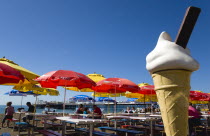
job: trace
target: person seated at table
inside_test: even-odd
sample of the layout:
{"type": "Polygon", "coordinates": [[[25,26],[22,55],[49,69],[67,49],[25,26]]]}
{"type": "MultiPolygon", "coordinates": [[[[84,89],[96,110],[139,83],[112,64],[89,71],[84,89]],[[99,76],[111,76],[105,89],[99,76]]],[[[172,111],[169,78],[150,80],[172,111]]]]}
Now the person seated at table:
{"type": "Polygon", "coordinates": [[[80,104],[79,107],[76,112],[78,114],[83,114],[84,108],[82,104],[80,104]]]}
{"type": "Polygon", "coordinates": [[[193,128],[200,125],[201,124],[200,120],[201,116],[201,113],[194,107],[193,107],[192,103],[189,103],[188,112],[189,116],[190,116],[188,120],[189,124],[189,136],[193,135],[195,133],[193,128]]]}
{"type": "MultiPolygon", "coordinates": [[[[27,112],[25,113],[35,113],[36,111],[34,106],[29,102],[28,102],[25,104],[29,107],[27,112]]],[[[32,120],[34,116],[32,115],[27,115],[21,119],[25,122],[28,120],[32,120]]]]}
{"type": "MultiPolygon", "coordinates": [[[[10,105],[12,105],[12,102],[7,102],[6,106],[7,104],[7,107],[5,109],[5,115],[2,121],[2,127],[3,127],[6,120],[7,119],[12,119],[13,117],[14,112],[15,114],[14,107],[10,105]]],[[[9,121],[7,121],[7,127],[9,127],[9,121]]]]}
{"type": "Polygon", "coordinates": [[[137,109],[136,111],[135,107],[132,107],[131,111],[134,113],[137,113],[137,109]]]}
{"type": "Polygon", "coordinates": [[[129,108],[131,107],[127,107],[126,111],[124,112],[127,113],[133,113],[131,109],[129,108]]]}
{"type": "Polygon", "coordinates": [[[24,110],[24,108],[18,108],[17,111],[19,112],[23,112],[24,110]]]}
{"type": "Polygon", "coordinates": [[[93,117],[96,119],[101,119],[102,115],[101,109],[98,107],[96,106],[98,105],[93,105],[93,111],[94,115],[98,115],[93,117]]]}
{"type": "Polygon", "coordinates": [[[88,107],[85,107],[83,113],[84,114],[90,114],[90,112],[88,107]]]}
{"type": "Polygon", "coordinates": [[[151,108],[150,105],[147,109],[147,112],[151,112],[151,108]]]}
{"type": "Polygon", "coordinates": [[[160,112],[160,108],[156,108],[155,111],[156,112],[160,112]]]}
{"type": "Polygon", "coordinates": [[[48,105],[46,105],[45,108],[44,113],[47,114],[48,114],[48,112],[52,111],[50,110],[50,106],[48,105]]]}
{"type": "Polygon", "coordinates": [[[144,113],[145,112],[145,108],[140,108],[140,113],[144,113]]]}

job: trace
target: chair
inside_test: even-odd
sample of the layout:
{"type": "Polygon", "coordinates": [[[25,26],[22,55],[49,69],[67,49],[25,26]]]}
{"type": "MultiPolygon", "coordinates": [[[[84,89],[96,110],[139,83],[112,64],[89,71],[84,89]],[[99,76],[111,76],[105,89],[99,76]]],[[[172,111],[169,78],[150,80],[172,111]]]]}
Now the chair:
{"type": "Polygon", "coordinates": [[[39,119],[34,119],[35,125],[36,128],[38,126],[38,122],[42,120],[39,119]]]}
{"type": "Polygon", "coordinates": [[[18,129],[18,135],[20,135],[20,132],[24,129],[28,130],[28,135],[30,135],[30,129],[32,126],[26,122],[15,122],[15,124],[14,129],[16,125],[18,129]]]}

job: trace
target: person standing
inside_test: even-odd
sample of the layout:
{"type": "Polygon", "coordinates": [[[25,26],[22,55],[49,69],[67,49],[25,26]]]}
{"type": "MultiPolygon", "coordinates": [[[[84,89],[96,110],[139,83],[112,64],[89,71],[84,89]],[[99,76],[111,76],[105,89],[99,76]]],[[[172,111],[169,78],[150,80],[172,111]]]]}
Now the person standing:
{"type": "MultiPolygon", "coordinates": [[[[34,106],[29,102],[28,102],[25,104],[29,107],[27,113],[35,113],[36,111],[34,106]]],[[[33,119],[33,115],[26,115],[26,116],[22,118],[25,123],[27,120],[32,120],[33,119]]]]}
{"type": "MultiPolygon", "coordinates": [[[[12,102],[7,102],[6,106],[7,104],[7,107],[5,109],[5,115],[2,121],[2,127],[3,127],[6,120],[7,119],[12,119],[13,117],[14,112],[15,114],[14,107],[10,105],[12,105],[12,102]]],[[[7,127],[9,127],[9,121],[7,121],[7,127]]]]}

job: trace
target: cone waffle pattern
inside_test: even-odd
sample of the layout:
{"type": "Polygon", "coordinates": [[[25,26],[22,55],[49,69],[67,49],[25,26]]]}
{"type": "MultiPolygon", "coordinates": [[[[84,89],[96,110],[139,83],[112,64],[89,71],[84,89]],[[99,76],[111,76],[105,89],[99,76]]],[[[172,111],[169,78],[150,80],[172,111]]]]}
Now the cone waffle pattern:
{"type": "Polygon", "coordinates": [[[160,107],[162,117],[166,134],[168,136],[187,136],[188,132],[188,111],[189,101],[190,81],[190,77],[191,73],[190,71],[182,70],[169,70],[165,71],[162,71],[152,74],[153,79],[157,96],[160,107]]]}

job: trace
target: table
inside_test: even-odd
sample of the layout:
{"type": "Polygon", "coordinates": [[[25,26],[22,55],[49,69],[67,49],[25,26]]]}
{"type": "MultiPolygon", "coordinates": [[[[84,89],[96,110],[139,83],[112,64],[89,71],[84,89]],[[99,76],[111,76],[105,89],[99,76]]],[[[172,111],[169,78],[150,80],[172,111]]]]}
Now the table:
{"type": "Polygon", "coordinates": [[[19,114],[19,123],[21,120],[21,115],[27,113],[25,112],[15,112],[15,114],[19,114]]]}
{"type": "Polygon", "coordinates": [[[50,114],[37,113],[35,113],[25,112],[25,115],[29,115],[38,116],[48,116],[50,114]]]}
{"type": "Polygon", "coordinates": [[[102,115],[106,116],[138,116],[140,114],[138,113],[109,113],[105,114],[102,115]]]}
{"type": "Polygon", "coordinates": [[[150,115],[150,117],[157,117],[162,118],[162,116],[158,114],[153,114],[155,115],[150,115]]]}
{"type": "Polygon", "coordinates": [[[62,129],[63,127],[62,132],[62,136],[65,136],[66,126],[65,128],[66,124],[65,121],[68,121],[76,123],[76,125],[83,124],[89,124],[90,126],[90,136],[94,135],[93,134],[94,127],[94,123],[100,123],[106,121],[105,119],[73,119],[69,117],[56,117],[56,119],[63,121],[62,124],[63,125],[62,129]]]}
{"type": "MultiPolygon", "coordinates": [[[[150,117],[154,117],[161,118],[163,117],[160,115],[150,115],[150,117]]],[[[189,116],[187,117],[192,118],[194,116],[189,116]]],[[[209,115],[209,117],[210,117],[210,116],[209,115]]]]}
{"type": "Polygon", "coordinates": [[[113,119],[115,119],[115,128],[117,128],[116,121],[116,119],[135,119],[145,121],[150,121],[150,128],[151,136],[153,136],[153,130],[152,132],[153,128],[153,121],[155,121],[159,119],[160,118],[152,117],[141,117],[127,116],[107,116],[108,120],[113,119]]]}
{"type": "Polygon", "coordinates": [[[210,114],[202,114],[201,117],[205,117],[206,118],[210,117],[210,114]]]}
{"type": "MultiPolygon", "coordinates": [[[[206,127],[210,126],[209,125],[208,121],[210,116],[210,114],[202,114],[201,117],[205,118],[206,127]]],[[[206,131],[207,131],[207,130],[206,129],[206,131]]]]}
{"type": "Polygon", "coordinates": [[[150,117],[142,117],[128,116],[107,116],[108,120],[113,119],[134,119],[146,121],[153,121],[158,119],[160,118],[150,117]]]}
{"type": "Polygon", "coordinates": [[[91,114],[68,114],[72,117],[70,118],[78,118],[76,119],[85,118],[89,118],[90,117],[91,119],[92,116],[97,117],[101,117],[103,115],[91,114]]]}
{"type": "Polygon", "coordinates": [[[46,114],[57,115],[61,114],[62,116],[63,112],[47,112],[48,113],[46,114]]]}
{"type": "MultiPolygon", "coordinates": [[[[33,121],[33,127],[34,125],[36,116],[37,117],[45,117],[44,119],[44,129],[46,129],[46,120],[45,118],[47,117],[54,117],[55,119],[55,115],[46,114],[40,113],[27,113],[26,111],[25,115],[30,115],[34,116],[33,121]]],[[[32,130],[32,135],[34,135],[34,127],[32,130]]]]}

